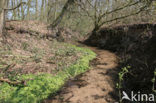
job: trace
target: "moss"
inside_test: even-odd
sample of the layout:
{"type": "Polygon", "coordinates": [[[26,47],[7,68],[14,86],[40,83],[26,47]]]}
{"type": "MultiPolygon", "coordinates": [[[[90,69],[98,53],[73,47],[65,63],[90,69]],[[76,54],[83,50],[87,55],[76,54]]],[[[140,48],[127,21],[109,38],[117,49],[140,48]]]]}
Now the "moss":
{"type": "Polygon", "coordinates": [[[68,48],[69,46],[71,47],[77,51],[82,52],[83,55],[80,58],[76,63],[67,68],[62,71],[58,72],[57,75],[53,76],[54,75],[44,73],[36,75],[33,74],[25,75],[22,76],[22,79],[26,79],[24,80],[30,79],[27,83],[27,85],[23,87],[24,86],[19,86],[15,87],[7,84],[5,83],[0,86],[0,101],[4,103],[36,103],[40,102],[51,94],[55,94],[64,84],[69,78],[74,77],[79,74],[84,72],[89,69],[89,61],[96,57],[96,54],[90,50],[88,49],[76,47],[76,46],[68,44],[63,44],[66,45],[68,48]],[[5,94],[5,95],[3,94],[4,92],[5,94]]]}

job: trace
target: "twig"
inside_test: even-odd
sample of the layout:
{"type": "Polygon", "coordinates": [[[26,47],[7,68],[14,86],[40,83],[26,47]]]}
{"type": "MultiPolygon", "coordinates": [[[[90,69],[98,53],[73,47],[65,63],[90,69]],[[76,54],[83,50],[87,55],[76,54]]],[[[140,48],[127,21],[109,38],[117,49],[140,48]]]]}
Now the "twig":
{"type": "Polygon", "coordinates": [[[23,4],[28,4],[26,2],[23,2],[19,3],[16,7],[12,8],[2,8],[5,10],[14,10],[18,8],[23,4]]]}
{"type": "Polygon", "coordinates": [[[131,16],[136,15],[143,11],[147,6],[144,6],[140,8],[140,10],[134,13],[131,13],[131,14],[119,17],[106,21],[102,22],[99,26],[100,28],[103,24],[107,23],[117,20],[123,19],[131,16]]]}
{"type": "Polygon", "coordinates": [[[11,85],[16,85],[14,86],[21,84],[26,85],[26,82],[24,81],[11,81],[8,79],[0,78],[0,82],[5,82],[11,85]]]}
{"type": "Polygon", "coordinates": [[[99,22],[102,18],[104,16],[115,12],[126,8],[137,4],[141,2],[138,1],[136,2],[135,2],[131,4],[131,2],[126,5],[122,7],[117,8],[111,11],[105,13],[100,16],[99,16],[98,20],[99,22]]]}
{"type": "Polygon", "coordinates": [[[5,72],[10,69],[11,69],[17,65],[14,63],[9,65],[4,69],[4,73],[5,72]]]}

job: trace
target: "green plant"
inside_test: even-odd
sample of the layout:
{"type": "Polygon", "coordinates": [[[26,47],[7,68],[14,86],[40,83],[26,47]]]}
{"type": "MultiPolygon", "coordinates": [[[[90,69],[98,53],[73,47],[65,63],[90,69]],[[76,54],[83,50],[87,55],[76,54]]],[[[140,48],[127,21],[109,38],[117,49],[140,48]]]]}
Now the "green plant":
{"type": "Polygon", "coordinates": [[[51,94],[55,94],[64,84],[69,78],[72,78],[77,75],[84,72],[88,69],[89,69],[89,61],[96,57],[96,54],[90,50],[89,49],[81,48],[74,46],[75,45],[63,44],[66,45],[68,47],[73,48],[77,51],[82,52],[83,55],[80,58],[76,63],[61,71],[60,71],[54,76],[51,74],[44,73],[36,74],[37,75],[33,74],[22,75],[21,78],[23,80],[30,80],[26,82],[26,86],[21,85],[17,86],[13,86],[6,83],[1,84],[0,89],[0,102],[5,103],[36,103],[40,102],[51,94]]]}
{"type": "Polygon", "coordinates": [[[33,62],[34,61],[37,63],[41,62],[42,56],[35,54],[37,55],[35,55],[31,58],[33,58],[33,62]]]}
{"type": "Polygon", "coordinates": [[[118,72],[119,80],[119,81],[116,85],[119,91],[119,103],[122,103],[121,92],[122,87],[122,83],[124,79],[124,75],[128,73],[129,72],[128,69],[132,68],[129,66],[126,67],[123,67],[119,73],[118,72]]]}
{"type": "Polygon", "coordinates": [[[37,53],[41,50],[40,49],[35,47],[31,49],[30,52],[33,53],[37,53]]]}
{"type": "Polygon", "coordinates": [[[27,50],[29,46],[30,45],[26,42],[22,42],[21,47],[24,49],[22,50],[27,50]]]}
{"type": "Polygon", "coordinates": [[[152,89],[155,94],[156,92],[156,87],[155,89],[156,79],[156,69],[155,69],[153,78],[152,79],[153,86],[152,89]]]}

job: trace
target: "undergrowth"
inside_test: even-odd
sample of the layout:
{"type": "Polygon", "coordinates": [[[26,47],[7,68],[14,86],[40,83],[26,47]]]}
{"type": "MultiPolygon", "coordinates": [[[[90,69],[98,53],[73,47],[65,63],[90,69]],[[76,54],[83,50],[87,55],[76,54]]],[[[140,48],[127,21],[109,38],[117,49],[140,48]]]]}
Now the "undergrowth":
{"type": "Polygon", "coordinates": [[[132,68],[129,66],[126,67],[123,67],[119,73],[118,72],[119,81],[116,85],[118,90],[119,90],[118,95],[119,93],[119,103],[122,103],[122,95],[121,97],[122,93],[122,89],[124,88],[122,88],[125,74],[126,74],[130,71],[128,69],[132,68]]]}
{"type": "Polygon", "coordinates": [[[68,44],[64,44],[68,47],[69,46],[73,48],[77,51],[82,52],[83,54],[77,61],[76,63],[63,70],[58,72],[55,76],[52,75],[47,73],[33,74],[22,75],[20,78],[22,80],[26,80],[26,86],[21,85],[15,86],[4,83],[0,85],[0,102],[3,103],[40,103],[43,99],[48,98],[49,95],[51,94],[55,94],[64,84],[68,79],[74,77],[79,74],[85,72],[88,68],[89,70],[89,61],[95,58],[96,54],[90,50],[88,49],[76,47],[76,46],[68,44]]]}
{"type": "MultiPolygon", "coordinates": [[[[131,67],[132,66],[126,66],[128,67],[123,67],[119,73],[118,72],[119,81],[116,85],[116,87],[118,90],[119,99],[119,103],[126,103],[124,102],[123,101],[122,97],[123,91],[124,88],[125,90],[124,86],[125,87],[124,83],[125,75],[129,73],[130,73],[129,70],[131,67]]],[[[153,94],[156,94],[156,90],[155,86],[156,82],[156,70],[155,68],[154,74],[152,80],[151,80],[153,85],[151,89],[153,90],[153,94]]],[[[156,98],[156,97],[155,96],[155,98],[156,98]]]]}

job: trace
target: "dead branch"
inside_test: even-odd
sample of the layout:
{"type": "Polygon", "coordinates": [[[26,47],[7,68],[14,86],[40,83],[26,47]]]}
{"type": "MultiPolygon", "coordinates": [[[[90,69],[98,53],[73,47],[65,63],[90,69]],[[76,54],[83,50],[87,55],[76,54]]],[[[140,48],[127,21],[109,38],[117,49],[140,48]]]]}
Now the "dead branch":
{"type": "Polygon", "coordinates": [[[4,82],[10,84],[10,85],[14,85],[14,86],[22,84],[22,85],[26,85],[26,81],[11,81],[8,79],[0,78],[0,82],[4,82]]]}
{"type": "Polygon", "coordinates": [[[2,8],[5,10],[14,10],[18,8],[23,4],[28,4],[26,2],[23,2],[19,3],[16,7],[12,8],[2,8]]]}
{"type": "Polygon", "coordinates": [[[6,72],[6,71],[11,69],[17,65],[14,63],[9,65],[4,69],[4,72],[6,72]]]}

